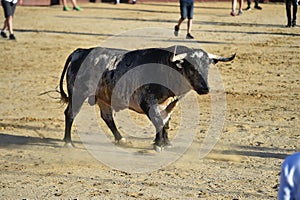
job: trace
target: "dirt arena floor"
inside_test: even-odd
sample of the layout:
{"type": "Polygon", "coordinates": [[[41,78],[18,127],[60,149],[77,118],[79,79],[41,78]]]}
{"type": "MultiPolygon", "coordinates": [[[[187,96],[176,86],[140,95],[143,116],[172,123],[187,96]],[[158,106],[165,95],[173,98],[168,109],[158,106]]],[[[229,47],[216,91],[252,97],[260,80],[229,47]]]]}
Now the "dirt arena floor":
{"type": "MultiPolygon", "coordinates": [[[[201,96],[197,99],[202,103],[201,120],[193,125],[198,131],[191,146],[178,160],[155,171],[140,173],[121,171],[101,163],[87,151],[74,128],[73,135],[76,148],[64,148],[63,136],[64,130],[64,113],[65,105],[47,95],[38,96],[44,92],[55,89],[58,84],[64,63],[68,55],[77,48],[87,48],[96,46],[118,34],[128,31],[137,32],[137,41],[144,37],[139,30],[153,27],[167,29],[171,33],[179,17],[178,3],[143,3],[138,1],[137,5],[125,4],[116,5],[104,3],[93,3],[80,4],[84,10],[80,12],[71,11],[63,12],[61,6],[43,7],[18,7],[15,14],[14,27],[17,41],[0,40],[0,106],[0,199],[179,199],[276,199],[278,189],[280,166],[286,156],[299,150],[300,130],[300,27],[286,28],[285,8],[283,4],[261,4],[263,10],[245,11],[242,16],[234,17],[229,16],[231,6],[231,2],[196,3],[193,28],[196,44],[211,53],[226,56],[236,52],[238,57],[231,63],[218,63],[217,67],[222,77],[226,93],[227,107],[225,122],[218,142],[211,152],[204,158],[200,158],[199,150],[209,128],[210,120],[210,95],[201,96]]],[[[185,39],[186,22],[184,22],[178,39],[171,34],[167,42],[159,41],[148,46],[162,47],[180,42],[188,46],[193,42],[185,39]]],[[[115,42],[124,48],[129,43],[124,38],[115,42]]],[[[171,128],[178,126],[176,114],[171,123],[171,128]]],[[[58,97],[57,93],[51,93],[51,97],[58,97]]],[[[152,143],[153,133],[147,141],[152,143]]],[[[144,116],[132,114],[137,119],[144,116]]],[[[0,17],[4,16],[1,8],[0,17]]]]}

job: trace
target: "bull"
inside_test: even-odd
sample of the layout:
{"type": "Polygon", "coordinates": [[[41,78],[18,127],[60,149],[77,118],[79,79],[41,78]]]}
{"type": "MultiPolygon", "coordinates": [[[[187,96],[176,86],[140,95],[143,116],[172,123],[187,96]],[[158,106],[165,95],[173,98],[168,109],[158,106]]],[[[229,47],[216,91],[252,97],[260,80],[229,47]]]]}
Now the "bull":
{"type": "Polygon", "coordinates": [[[201,49],[194,49],[183,46],[172,46],[167,48],[150,48],[131,51],[99,47],[87,49],[78,49],[69,55],[65,64],[60,81],[60,88],[61,100],[67,103],[67,107],[64,112],[65,116],[65,131],[64,140],[66,145],[73,145],[71,138],[71,129],[74,119],[87,98],[90,105],[98,104],[101,116],[113,134],[116,142],[121,142],[125,140],[118,130],[114,121],[113,113],[127,108],[146,115],[150,119],[156,130],[156,135],[154,141],[154,149],[159,152],[166,146],[172,145],[169,140],[167,131],[169,122],[172,112],[180,99],[191,90],[195,91],[200,95],[209,94],[208,77],[209,64],[215,64],[220,61],[225,62],[231,61],[235,58],[235,54],[229,57],[221,57],[210,54],[201,49]],[[128,73],[136,69],[139,73],[133,73],[128,79],[121,79],[128,73]],[[169,71],[175,72],[185,79],[179,80],[174,76],[174,72],[170,75],[169,71]],[[64,92],[63,85],[65,75],[68,95],[64,92]],[[148,82],[142,80],[150,77],[160,81],[148,82]],[[168,85],[159,84],[162,81],[168,85]],[[118,91],[114,92],[117,86],[118,85],[118,91]],[[122,80],[122,84],[117,84],[122,80]]]}

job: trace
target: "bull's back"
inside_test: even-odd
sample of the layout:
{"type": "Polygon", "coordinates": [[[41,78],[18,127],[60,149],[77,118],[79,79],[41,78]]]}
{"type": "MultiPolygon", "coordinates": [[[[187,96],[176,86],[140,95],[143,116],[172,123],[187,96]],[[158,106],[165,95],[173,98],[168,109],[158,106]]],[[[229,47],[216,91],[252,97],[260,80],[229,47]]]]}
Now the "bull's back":
{"type": "Polygon", "coordinates": [[[111,64],[115,60],[127,51],[120,49],[115,49],[99,47],[94,48],[86,49],[79,49],[75,50],[72,54],[72,58],[67,72],[67,83],[68,91],[77,91],[79,95],[86,97],[90,96],[94,96],[100,80],[103,74],[106,70],[110,68],[111,64]]]}

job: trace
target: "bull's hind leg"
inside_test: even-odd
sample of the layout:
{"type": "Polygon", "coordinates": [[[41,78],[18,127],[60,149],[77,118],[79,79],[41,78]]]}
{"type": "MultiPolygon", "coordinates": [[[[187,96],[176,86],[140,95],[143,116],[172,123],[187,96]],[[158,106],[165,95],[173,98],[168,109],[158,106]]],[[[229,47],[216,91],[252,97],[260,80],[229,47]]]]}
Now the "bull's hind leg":
{"type": "Polygon", "coordinates": [[[65,146],[74,146],[71,139],[71,128],[73,123],[74,117],[73,119],[72,109],[70,105],[71,104],[69,104],[66,109],[64,113],[65,115],[65,132],[64,139],[63,139],[65,142],[65,146]]]}
{"type": "Polygon", "coordinates": [[[117,128],[114,121],[113,116],[113,112],[111,107],[103,103],[99,103],[99,105],[101,112],[101,116],[102,118],[105,122],[112,132],[114,136],[116,142],[120,142],[125,141],[125,138],[122,137],[117,128]]]}
{"type": "Polygon", "coordinates": [[[71,99],[68,101],[70,101],[64,113],[65,113],[65,134],[64,136],[65,146],[70,147],[74,147],[74,145],[71,138],[71,130],[73,122],[75,118],[79,112],[86,98],[82,97],[78,97],[73,99],[77,101],[72,101],[72,98],[68,98],[71,99]]]}

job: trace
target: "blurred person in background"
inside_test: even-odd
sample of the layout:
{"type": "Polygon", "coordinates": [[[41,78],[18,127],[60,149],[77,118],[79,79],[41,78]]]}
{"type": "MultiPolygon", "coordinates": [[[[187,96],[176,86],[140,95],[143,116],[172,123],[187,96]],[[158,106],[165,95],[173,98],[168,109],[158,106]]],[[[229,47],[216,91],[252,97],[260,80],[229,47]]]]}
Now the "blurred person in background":
{"type": "Polygon", "coordinates": [[[174,35],[177,36],[178,36],[179,30],[180,30],[180,26],[185,19],[188,18],[187,27],[187,32],[186,39],[194,39],[194,38],[191,34],[192,21],[194,12],[194,0],[180,0],[180,13],[181,17],[179,19],[177,24],[174,28],[174,35]]]}
{"type": "Polygon", "coordinates": [[[296,25],[296,21],[297,9],[299,2],[300,1],[294,0],[285,0],[286,10],[287,19],[287,23],[286,27],[295,27],[296,25]],[[291,9],[291,5],[293,5],[293,19],[292,16],[291,9]]]}
{"type": "Polygon", "coordinates": [[[287,157],[284,161],[281,167],[280,182],[280,184],[278,194],[278,200],[300,200],[300,152],[297,152],[287,157]]]}
{"type": "Polygon", "coordinates": [[[237,0],[232,0],[232,10],[230,14],[231,16],[242,15],[243,14],[242,10],[243,4],[243,0],[239,0],[239,8],[238,13],[235,13],[237,2],[237,0]]]}
{"type": "MultiPolygon", "coordinates": [[[[1,2],[4,12],[4,16],[5,18],[3,27],[1,31],[1,36],[4,38],[8,38],[11,40],[16,40],[16,38],[13,31],[13,19],[16,8],[18,1],[19,0],[1,0],[1,2]],[[7,35],[6,31],[10,32],[9,33],[9,38],[7,35]]],[[[23,2],[23,0],[20,0],[20,4],[24,3],[23,2]]]]}
{"type": "MultiPolygon", "coordinates": [[[[71,0],[72,6],[73,6],[73,10],[78,11],[82,11],[81,6],[80,8],[77,4],[77,1],[75,0],[71,0]]],[[[63,11],[69,11],[70,9],[67,4],[67,0],[62,0],[63,6],[63,11]]]]}
{"type": "MultiPolygon", "coordinates": [[[[257,4],[259,4],[259,0],[254,0],[255,5],[254,8],[260,10],[262,10],[262,7],[257,4]]],[[[248,5],[246,9],[244,10],[249,11],[251,10],[251,0],[247,0],[247,5],[248,5]]]]}

